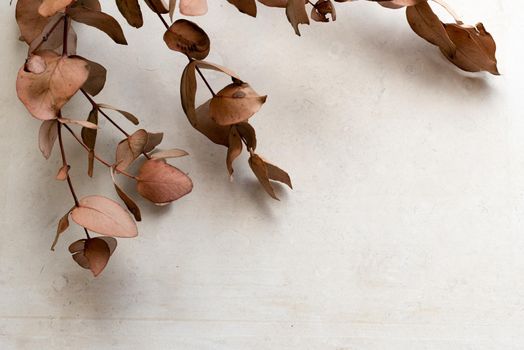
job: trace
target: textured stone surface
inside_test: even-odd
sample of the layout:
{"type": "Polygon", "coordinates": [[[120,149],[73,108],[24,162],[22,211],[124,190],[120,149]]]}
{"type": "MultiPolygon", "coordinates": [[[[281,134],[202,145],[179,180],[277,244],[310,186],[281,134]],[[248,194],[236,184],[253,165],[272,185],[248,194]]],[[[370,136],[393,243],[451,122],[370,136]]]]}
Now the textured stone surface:
{"type": "MultiPolygon", "coordinates": [[[[523,28],[521,17],[524,7],[520,1],[452,1],[468,23],[482,20],[498,41],[501,77],[460,73],[440,56],[436,49],[412,34],[403,14],[363,2],[340,4],[336,24],[302,27],[303,37],[295,37],[282,12],[262,8],[256,20],[238,13],[224,1],[210,0],[210,15],[197,20],[211,35],[212,47],[211,61],[230,67],[262,93],[270,94],[267,103],[253,121],[259,132],[259,152],[291,173],[296,190],[280,189],[282,202],[271,201],[255,183],[244,158],[238,163],[235,183],[228,182],[224,150],[194,132],[186,121],[179,103],[178,86],[185,59],[164,47],[161,23],[148,13],[144,30],[124,27],[130,46],[118,48],[103,34],[79,25],[80,54],[111,67],[106,89],[97,100],[128,109],[140,117],[147,129],[167,131],[165,145],[189,150],[191,157],[174,162],[190,173],[195,183],[194,193],[170,207],[158,209],[140,201],[144,209],[139,239],[122,240],[107,270],[96,280],[75,265],[66,250],[68,243],[82,235],[76,227],[64,235],[54,254],[49,249],[57,221],[72,203],[66,186],[53,179],[60,162],[56,152],[48,162],[41,157],[36,142],[38,126],[15,97],[14,81],[26,49],[17,39],[13,5],[0,4],[0,90],[0,179],[3,187],[0,193],[0,349],[291,349],[295,350],[516,349],[524,348],[524,124],[522,76],[523,28]]],[[[112,193],[108,170],[97,166],[95,180],[85,178],[85,155],[75,145],[71,173],[80,194],[112,193]]],[[[77,97],[66,116],[83,117],[89,107],[77,97]]],[[[104,123],[102,144],[111,145],[120,137],[104,123]]],[[[212,76],[211,83],[217,87],[225,81],[212,76]]],[[[115,14],[112,1],[105,7],[115,14]]]]}

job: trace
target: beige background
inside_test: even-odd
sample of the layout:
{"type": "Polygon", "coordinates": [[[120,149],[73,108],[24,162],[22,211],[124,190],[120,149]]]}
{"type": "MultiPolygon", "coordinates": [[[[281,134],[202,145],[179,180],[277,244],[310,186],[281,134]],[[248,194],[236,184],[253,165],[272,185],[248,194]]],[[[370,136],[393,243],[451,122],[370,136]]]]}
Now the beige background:
{"type": "MultiPolygon", "coordinates": [[[[282,12],[261,7],[257,20],[237,13],[226,1],[210,0],[210,14],[197,20],[210,33],[213,49],[209,60],[230,67],[262,93],[269,93],[268,102],[253,121],[259,133],[259,153],[290,171],[296,190],[279,189],[283,201],[274,202],[257,186],[244,158],[238,163],[236,181],[230,184],[224,166],[224,150],[193,131],[182,114],[178,94],[179,77],[186,61],[162,43],[163,27],[150,13],[142,30],[124,27],[130,46],[120,48],[95,30],[78,25],[79,53],[111,68],[108,82],[98,101],[123,107],[139,115],[145,128],[166,131],[166,146],[188,149],[192,157],[173,162],[190,173],[196,185],[193,194],[168,208],[157,209],[140,200],[145,219],[139,226],[140,238],[122,241],[107,270],[96,280],[73,263],[67,251],[67,243],[82,236],[78,227],[65,234],[55,253],[48,251],[58,218],[72,205],[66,185],[53,179],[60,162],[56,153],[46,162],[37,149],[38,122],[31,118],[17,99],[13,83],[27,49],[18,39],[13,6],[0,5],[0,141],[2,153],[0,160],[0,349],[320,349],[324,350],[425,349],[524,349],[524,124],[522,76],[524,5],[519,1],[453,1],[468,24],[482,20],[498,41],[501,77],[460,73],[431,46],[412,33],[403,14],[364,2],[338,4],[338,22],[302,27],[303,37],[295,37],[282,12]]],[[[81,149],[68,140],[73,179],[80,194],[113,194],[107,170],[98,166],[95,180],[85,178],[85,157],[81,149]]],[[[70,117],[84,118],[89,107],[79,97],[67,111],[70,117]]],[[[111,145],[121,138],[104,123],[102,144],[111,145]]],[[[210,82],[218,88],[224,81],[213,75],[210,82]]],[[[104,7],[116,16],[112,1],[104,7]]]]}

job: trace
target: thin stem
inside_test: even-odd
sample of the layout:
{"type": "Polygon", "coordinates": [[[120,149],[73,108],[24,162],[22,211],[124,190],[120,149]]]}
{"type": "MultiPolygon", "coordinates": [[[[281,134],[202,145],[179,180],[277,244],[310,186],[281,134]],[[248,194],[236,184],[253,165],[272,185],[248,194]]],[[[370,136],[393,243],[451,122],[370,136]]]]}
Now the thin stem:
{"type": "Polygon", "coordinates": [[[121,132],[127,137],[129,137],[129,134],[123,129],[104,112],[92,98],[84,89],[81,89],[82,94],[87,98],[93,107],[94,108],[95,108],[112,124],[121,132]]]}
{"type": "Polygon", "coordinates": [[[63,50],[62,54],[63,56],[67,56],[68,54],[68,37],[69,21],[68,16],[66,13],[63,18],[64,18],[64,22],[63,41],[63,50]]]}
{"type": "Polygon", "coordinates": [[[54,25],[50,28],[48,32],[44,34],[40,37],[40,41],[38,45],[33,49],[32,49],[30,53],[32,53],[36,51],[48,40],[50,35],[54,32],[60,23],[64,20],[64,16],[62,16],[56,21],[54,25]]]}
{"type": "MultiPolygon", "coordinates": [[[[86,151],[90,152],[92,151],[80,138],[67,124],[64,124],[64,126],[77,141],[86,151]]],[[[109,162],[106,161],[95,153],[93,150],[93,155],[96,160],[97,160],[102,164],[109,168],[113,167],[112,166],[109,162]]],[[[138,178],[137,177],[124,171],[118,170],[119,172],[128,177],[136,180],[138,178]]]]}
{"type": "MultiPolygon", "coordinates": [[[[160,12],[158,11],[157,10],[155,6],[150,0],[146,0],[146,1],[154,10],[158,17],[161,21],[167,30],[169,30],[170,26],[169,25],[160,12]]],[[[214,92],[209,83],[206,79],[198,66],[196,66],[196,69],[198,73],[213,96],[216,96],[215,92],[214,92]]],[[[193,59],[186,55],[189,61],[192,63],[193,59]]]]}
{"type": "MultiPolygon", "coordinates": [[[[67,167],[68,163],[66,157],[63,141],[61,129],[62,125],[61,123],[57,122],[59,144],[61,155],[63,166],[67,167]]],[[[67,173],[66,176],[67,183],[73,198],[74,199],[75,207],[80,207],[79,203],[78,198],[75,192],[69,173],[67,173]]],[[[86,235],[87,238],[90,239],[90,236],[88,231],[84,226],[84,231],[86,235]]]]}
{"type": "MultiPolygon", "coordinates": [[[[214,96],[212,97],[216,96],[215,92],[214,91],[211,87],[207,80],[206,79],[198,66],[195,66],[196,70],[204,82],[208,89],[211,93],[214,96]]],[[[190,61],[194,61],[192,59],[188,57],[190,61]]]]}
{"type": "Polygon", "coordinates": [[[447,4],[445,0],[431,0],[434,2],[440,5],[441,6],[453,17],[457,24],[463,24],[463,22],[460,18],[458,14],[451,8],[449,4],[447,4]]]}
{"type": "MultiPolygon", "coordinates": [[[[67,161],[63,143],[61,128],[62,124],[58,122],[57,124],[58,134],[59,144],[61,153],[62,163],[64,167],[68,166],[68,162],[67,161]]],[[[75,204],[76,208],[77,206],[78,208],[79,204],[78,198],[74,190],[70,176],[67,174],[66,178],[69,186],[70,191],[73,197],[75,204]]]]}

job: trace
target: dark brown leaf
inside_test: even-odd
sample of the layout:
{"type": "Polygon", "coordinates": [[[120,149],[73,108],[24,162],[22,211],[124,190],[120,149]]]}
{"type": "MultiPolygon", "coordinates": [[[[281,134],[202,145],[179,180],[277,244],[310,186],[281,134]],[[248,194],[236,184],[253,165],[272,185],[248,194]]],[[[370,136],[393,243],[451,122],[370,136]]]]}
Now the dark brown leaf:
{"type": "Polygon", "coordinates": [[[78,7],[72,7],[67,9],[67,13],[74,21],[94,27],[104,32],[118,44],[128,45],[121,27],[113,17],[105,13],[80,6],[78,7]]]}
{"type": "Polygon", "coordinates": [[[206,33],[196,24],[190,21],[183,19],[179,19],[173,23],[164,35],[164,41],[171,50],[177,51],[183,53],[192,58],[199,60],[205,59],[209,53],[210,49],[210,40],[206,33]]]}

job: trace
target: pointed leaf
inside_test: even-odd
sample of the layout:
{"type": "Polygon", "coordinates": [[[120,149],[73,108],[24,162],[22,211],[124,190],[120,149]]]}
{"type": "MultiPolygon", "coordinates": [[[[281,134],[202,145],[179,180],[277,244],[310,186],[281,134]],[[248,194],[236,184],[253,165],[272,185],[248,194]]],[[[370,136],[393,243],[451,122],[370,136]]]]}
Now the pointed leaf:
{"type": "Polygon", "coordinates": [[[47,120],[42,122],[41,126],[39,130],[39,146],[40,150],[45,158],[48,159],[50,155],[55,142],[58,135],[57,122],[56,120],[47,120]]]}

